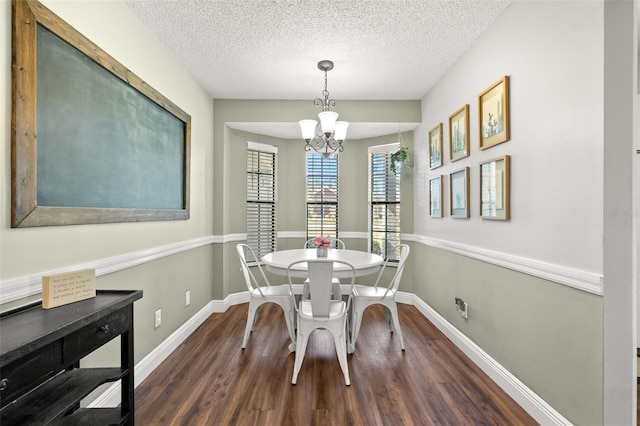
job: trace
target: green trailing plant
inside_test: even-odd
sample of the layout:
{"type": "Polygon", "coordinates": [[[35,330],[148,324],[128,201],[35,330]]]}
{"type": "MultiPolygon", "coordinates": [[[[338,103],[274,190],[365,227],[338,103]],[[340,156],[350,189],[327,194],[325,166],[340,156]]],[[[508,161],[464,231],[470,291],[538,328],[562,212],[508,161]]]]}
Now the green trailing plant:
{"type": "Polygon", "coordinates": [[[390,155],[390,169],[395,173],[400,172],[396,168],[397,164],[400,163],[400,165],[408,163],[409,152],[409,148],[401,146],[396,152],[390,155]]]}

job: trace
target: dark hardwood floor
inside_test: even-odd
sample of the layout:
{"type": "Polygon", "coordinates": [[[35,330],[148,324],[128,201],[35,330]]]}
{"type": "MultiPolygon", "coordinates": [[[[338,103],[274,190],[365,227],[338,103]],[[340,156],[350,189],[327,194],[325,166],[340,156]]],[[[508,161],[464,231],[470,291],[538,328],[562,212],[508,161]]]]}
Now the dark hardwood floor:
{"type": "Polygon", "coordinates": [[[460,425],[536,425],[535,421],[412,306],[400,304],[399,309],[406,351],[402,352],[397,341],[386,325],[383,308],[372,306],[365,313],[355,353],[347,357],[352,385],[345,386],[330,333],[320,329],[311,336],[297,385],[291,385],[294,357],[288,350],[289,341],[281,308],[272,304],[262,305],[246,350],[241,349],[248,304],[232,306],[227,312],[212,315],[135,390],[136,422],[141,425],[460,425]]]}

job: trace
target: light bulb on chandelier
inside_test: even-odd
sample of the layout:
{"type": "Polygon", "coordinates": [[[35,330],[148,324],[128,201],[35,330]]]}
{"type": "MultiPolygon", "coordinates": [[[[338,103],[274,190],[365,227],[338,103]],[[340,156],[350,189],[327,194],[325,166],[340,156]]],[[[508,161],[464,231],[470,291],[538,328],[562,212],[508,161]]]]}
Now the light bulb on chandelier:
{"type": "Polygon", "coordinates": [[[346,138],[347,130],[349,123],[345,121],[337,121],[339,113],[329,110],[335,106],[335,101],[329,98],[329,93],[327,89],[327,72],[333,69],[334,65],[332,61],[327,60],[323,60],[317,63],[318,70],[324,71],[325,77],[324,90],[322,94],[324,98],[316,98],[313,103],[323,109],[318,115],[319,121],[308,119],[299,121],[303,139],[306,141],[305,148],[306,151],[314,151],[323,155],[324,159],[343,151],[343,143],[346,138]]]}

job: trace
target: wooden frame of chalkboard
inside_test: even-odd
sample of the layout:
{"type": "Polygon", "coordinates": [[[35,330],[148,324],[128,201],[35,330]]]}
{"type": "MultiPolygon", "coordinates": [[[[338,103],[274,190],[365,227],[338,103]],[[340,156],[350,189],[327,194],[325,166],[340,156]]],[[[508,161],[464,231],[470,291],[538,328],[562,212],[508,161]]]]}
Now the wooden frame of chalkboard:
{"type": "Polygon", "coordinates": [[[170,101],[40,3],[33,0],[12,0],[12,198],[11,227],[21,227],[189,219],[191,117],[170,101]]]}

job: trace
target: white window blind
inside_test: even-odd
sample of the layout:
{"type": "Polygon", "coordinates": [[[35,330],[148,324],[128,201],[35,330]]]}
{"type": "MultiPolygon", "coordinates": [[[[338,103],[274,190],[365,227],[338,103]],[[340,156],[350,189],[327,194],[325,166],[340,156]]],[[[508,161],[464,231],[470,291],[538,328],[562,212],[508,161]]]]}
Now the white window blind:
{"type": "Polygon", "coordinates": [[[276,204],[276,175],[275,170],[277,150],[269,146],[266,151],[261,144],[249,143],[247,151],[247,192],[246,221],[247,243],[254,251],[258,258],[276,249],[276,204]]]}
{"type": "Polygon", "coordinates": [[[321,154],[313,153],[307,153],[307,174],[306,178],[307,196],[307,238],[313,238],[320,236],[334,238],[338,238],[338,157],[327,158],[323,158],[321,154]]]}
{"type": "Polygon", "coordinates": [[[399,257],[400,231],[400,175],[390,170],[390,155],[400,147],[397,143],[378,147],[372,147],[369,151],[369,192],[370,214],[369,228],[370,248],[371,252],[378,254],[391,261],[397,261],[399,257]]]}

